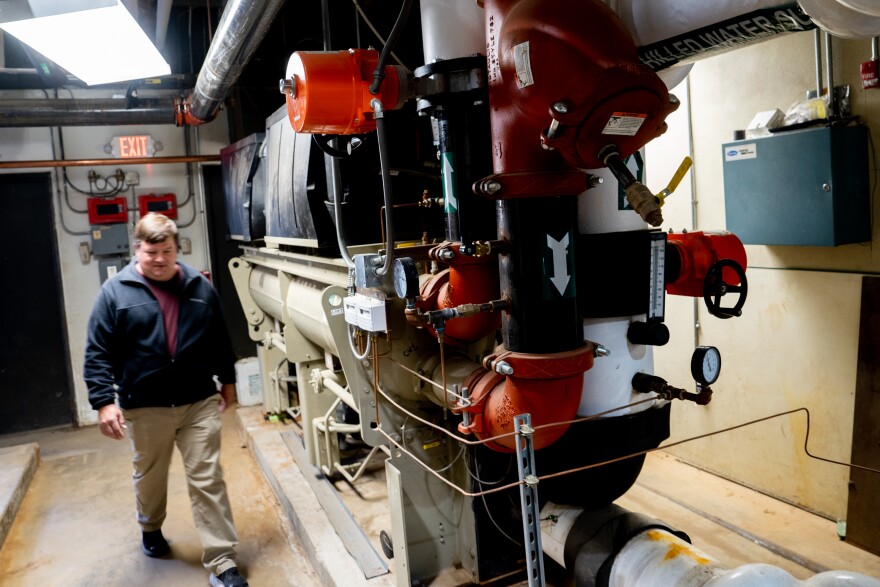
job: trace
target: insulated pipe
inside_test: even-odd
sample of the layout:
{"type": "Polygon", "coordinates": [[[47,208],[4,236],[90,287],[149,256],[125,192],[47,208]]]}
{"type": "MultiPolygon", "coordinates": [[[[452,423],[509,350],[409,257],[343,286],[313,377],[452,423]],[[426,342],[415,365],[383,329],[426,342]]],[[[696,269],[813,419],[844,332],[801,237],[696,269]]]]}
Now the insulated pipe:
{"type": "Polygon", "coordinates": [[[594,511],[547,502],[542,508],[540,515],[544,553],[565,568],[575,587],[591,587],[598,585],[617,587],[725,587],[752,585],[768,587],[880,587],[880,580],[857,573],[839,570],[822,572],[801,582],[782,569],[768,564],[748,564],[732,569],[725,569],[716,559],[692,545],[687,534],[670,528],[661,521],[628,511],[615,504],[594,511]]]}
{"type": "Polygon", "coordinates": [[[420,0],[424,60],[427,65],[436,61],[471,56],[477,54],[484,54],[486,50],[483,11],[476,0],[420,0]]]}
{"type": "MultiPolygon", "coordinates": [[[[880,15],[873,14],[849,7],[853,0],[797,0],[805,12],[821,28],[837,37],[850,39],[869,38],[875,36],[880,28],[880,15]]],[[[872,2],[873,6],[872,11],[877,13],[876,3],[872,2]]]]}
{"type": "Polygon", "coordinates": [[[156,7],[156,15],[155,46],[161,51],[165,45],[173,0],[158,0],[156,7]]]}
{"type": "Polygon", "coordinates": [[[180,156],[132,158],[126,159],[111,158],[101,159],[53,160],[36,160],[6,161],[0,162],[0,169],[46,168],[63,167],[84,167],[107,166],[134,165],[174,164],[187,163],[200,163],[217,162],[221,160],[220,155],[203,155],[199,156],[180,156]]]}
{"type": "Polygon", "coordinates": [[[644,531],[633,537],[614,558],[607,586],[612,587],[657,587],[673,585],[677,587],[728,587],[748,585],[758,585],[765,587],[880,587],[880,581],[859,573],[838,570],[822,572],[801,582],[783,569],[769,564],[748,564],[732,569],[726,569],[714,558],[664,529],[652,528],[644,531]]]}
{"type": "Polygon", "coordinates": [[[880,5],[874,0],[839,0],[841,4],[850,8],[868,15],[876,16],[880,17],[880,5]]]}
{"type": "Polygon", "coordinates": [[[284,4],[284,0],[232,0],[227,3],[202,67],[194,91],[189,101],[186,123],[197,124],[213,119],[231,88],[237,81],[246,65],[268,30],[277,13],[284,4]]]}
{"type": "Polygon", "coordinates": [[[16,99],[0,100],[0,127],[88,126],[110,126],[140,124],[174,124],[177,109],[173,100],[150,99],[137,99],[131,102],[121,99],[16,99]]]}

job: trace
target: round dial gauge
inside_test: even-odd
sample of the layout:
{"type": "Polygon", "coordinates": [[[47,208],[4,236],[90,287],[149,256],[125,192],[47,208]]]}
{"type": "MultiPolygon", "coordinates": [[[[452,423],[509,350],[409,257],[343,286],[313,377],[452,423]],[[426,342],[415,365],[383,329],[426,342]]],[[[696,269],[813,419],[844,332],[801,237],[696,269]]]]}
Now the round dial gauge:
{"type": "Polygon", "coordinates": [[[720,374],[721,364],[721,358],[719,350],[715,347],[709,346],[701,346],[694,350],[691,362],[691,370],[693,378],[702,385],[710,385],[717,381],[720,374]]]}
{"type": "Polygon", "coordinates": [[[419,277],[418,270],[413,259],[406,257],[400,257],[394,260],[392,267],[392,275],[395,291],[398,297],[406,299],[416,298],[419,294],[419,277]]]}

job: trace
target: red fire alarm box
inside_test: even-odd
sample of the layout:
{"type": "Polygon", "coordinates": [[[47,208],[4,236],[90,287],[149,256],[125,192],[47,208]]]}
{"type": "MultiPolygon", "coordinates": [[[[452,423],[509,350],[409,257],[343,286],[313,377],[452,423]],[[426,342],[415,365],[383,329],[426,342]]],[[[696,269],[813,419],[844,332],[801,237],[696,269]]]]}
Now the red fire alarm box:
{"type": "Polygon", "coordinates": [[[860,71],[863,89],[875,89],[880,88],[880,61],[873,59],[872,60],[861,64],[860,71]]]}
{"type": "Polygon", "coordinates": [[[124,197],[105,198],[93,197],[87,199],[88,217],[90,225],[94,225],[126,223],[128,219],[128,214],[126,200],[124,197]]]}
{"type": "Polygon", "coordinates": [[[176,196],[173,192],[163,194],[145,194],[138,196],[139,212],[142,217],[150,212],[156,212],[164,215],[172,219],[177,219],[178,215],[176,196]]]}

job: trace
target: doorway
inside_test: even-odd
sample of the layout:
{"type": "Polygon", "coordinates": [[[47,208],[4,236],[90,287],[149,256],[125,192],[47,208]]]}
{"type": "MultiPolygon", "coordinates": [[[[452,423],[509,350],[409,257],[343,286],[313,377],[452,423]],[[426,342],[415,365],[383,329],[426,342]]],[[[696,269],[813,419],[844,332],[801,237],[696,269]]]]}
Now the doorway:
{"type": "Polygon", "coordinates": [[[52,185],[49,173],[0,174],[0,200],[3,206],[4,227],[0,232],[0,274],[3,278],[0,294],[0,330],[2,337],[0,354],[0,435],[73,424],[71,375],[52,197],[52,185]]]}

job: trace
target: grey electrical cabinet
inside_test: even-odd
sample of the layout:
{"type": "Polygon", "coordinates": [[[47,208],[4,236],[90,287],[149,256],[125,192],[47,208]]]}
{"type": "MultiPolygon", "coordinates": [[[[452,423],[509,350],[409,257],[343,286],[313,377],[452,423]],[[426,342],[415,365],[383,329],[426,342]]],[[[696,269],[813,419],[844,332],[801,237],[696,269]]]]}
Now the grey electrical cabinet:
{"type": "Polygon", "coordinates": [[[828,246],[870,241],[872,237],[868,156],[868,128],[862,125],[843,127],[819,127],[774,133],[769,136],[732,142],[723,145],[724,188],[727,229],[735,234],[746,244],[828,246]]]}

